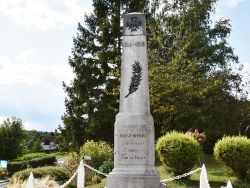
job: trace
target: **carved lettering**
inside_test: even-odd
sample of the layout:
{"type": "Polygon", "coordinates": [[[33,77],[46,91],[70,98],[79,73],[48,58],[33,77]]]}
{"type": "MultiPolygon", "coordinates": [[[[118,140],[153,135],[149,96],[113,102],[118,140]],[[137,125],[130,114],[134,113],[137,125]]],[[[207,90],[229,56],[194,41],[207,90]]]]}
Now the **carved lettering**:
{"type": "Polygon", "coordinates": [[[141,163],[144,164],[147,157],[145,152],[144,149],[146,144],[147,134],[143,133],[140,133],[139,131],[137,132],[130,133],[132,132],[124,133],[122,133],[122,132],[116,135],[117,136],[119,137],[121,146],[124,149],[122,149],[119,157],[124,163],[128,163],[130,161],[134,161],[131,163],[139,164],[137,163],[141,163]]]}
{"type": "Polygon", "coordinates": [[[124,47],[133,47],[131,46],[140,47],[145,47],[146,45],[144,41],[139,41],[135,42],[123,42],[122,45],[124,47]]]}
{"type": "Polygon", "coordinates": [[[146,136],[146,134],[120,134],[120,136],[119,134],[120,138],[145,138],[146,136]]]}
{"type": "Polygon", "coordinates": [[[135,156],[135,160],[136,159],[142,160],[146,158],[142,156],[141,156],[135,156]]]}

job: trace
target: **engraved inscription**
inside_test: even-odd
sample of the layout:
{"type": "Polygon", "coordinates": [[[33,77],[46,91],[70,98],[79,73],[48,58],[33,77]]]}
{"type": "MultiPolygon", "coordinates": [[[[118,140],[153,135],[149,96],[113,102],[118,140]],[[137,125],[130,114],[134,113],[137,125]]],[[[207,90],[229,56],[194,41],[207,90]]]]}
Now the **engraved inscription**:
{"type": "Polygon", "coordinates": [[[144,145],[144,142],[122,142],[123,145],[136,145],[134,146],[138,145],[139,146],[140,145],[144,145]]]}
{"type": "Polygon", "coordinates": [[[145,47],[146,46],[145,41],[138,41],[136,42],[123,42],[122,45],[124,47],[145,47]]]}
{"type": "Polygon", "coordinates": [[[127,138],[125,137],[132,138],[142,138],[146,137],[146,134],[120,134],[121,139],[122,138],[127,138]]]}
{"type": "Polygon", "coordinates": [[[127,160],[131,162],[131,160],[135,162],[136,164],[140,163],[144,163],[146,159],[146,156],[144,148],[146,147],[146,142],[147,134],[141,133],[121,133],[116,136],[119,136],[120,140],[121,147],[122,149],[119,157],[125,164],[127,160]]]}

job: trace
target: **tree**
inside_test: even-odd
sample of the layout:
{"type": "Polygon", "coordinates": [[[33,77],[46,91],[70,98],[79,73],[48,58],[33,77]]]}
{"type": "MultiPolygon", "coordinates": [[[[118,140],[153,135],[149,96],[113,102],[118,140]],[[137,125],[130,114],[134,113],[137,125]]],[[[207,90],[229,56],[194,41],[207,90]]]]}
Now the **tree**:
{"type": "Polygon", "coordinates": [[[0,125],[0,159],[9,160],[15,159],[16,158],[20,155],[22,154],[23,148],[22,144],[23,136],[23,124],[22,120],[15,117],[10,118],[12,119],[7,118],[9,119],[4,120],[3,124],[0,125]]]}
{"type": "Polygon", "coordinates": [[[34,146],[36,141],[41,139],[42,132],[34,130],[24,130],[23,132],[24,138],[24,142],[23,140],[24,146],[25,147],[23,147],[25,151],[25,153],[29,153],[32,149],[34,146]]]}
{"type": "Polygon", "coordinates": [[[43,147],[42,147],[40,139],[38,139],[34,142],[34,146],[33,146],[31,151],[34,152],[43,152],[43,147]]]}
{"type": "Polygon", "coordinates": [[[74,79],[69,85],[62,83],[67,96],[65,102],[66,111],[62,117],[64,127],[59,127],[65,142],[72,143],[73,149],[78,150],[86,140],[102,140],[113,144],[113,134],[115,115],[118,111],[118,97],[117,92],[119,84],[119,80],[121,48],[121,33],[120,29],[121,15],[127,11],[138,11],[143,10],[146,6],[146,0],[142,1],[98,0],[93,0],[93,13],[85,16],[85,27],[79,23],[77,36],[73,40],[74,46],[72,50],[72,55],[69,59],[69,64],[72,68],[75,75],[74,79]]]}
{"type": "Polygon", "coordinates": [[[165,1],[158,6],[162,8],[155,16],[155,19],[149,22],[151,32],[149,38],[149,58],[151,106],[152,111],[158,136],[169,130],[175,129],[181,131],[186,131],[191,128],[198,128],[204,130],[213,137],[217,138],[226,133],[231,134],[236,133],[235,124],[239,123],[234,115],[236,112],[235,103],[239,98],[235,97],[234,92],[243,93],[242,86],[242,79],[239,73],[240,67],[238,58],[234,53],[227,41],[231,31],[231,26],[229,20],[221,18],[213,24],[210,17],[215,9],[216,0],[201,1],[197,0],[176,0],[174,1],[165,1]],[[240,87],[235,87],[236,83],[240,87]],[[235,67],[239,69],[234,71],[235,67]]]}
{"type": "MultiPolygon", "coordinates": [[[[118,107],[121,43],[121,33],[120,29],[121,15],[126,12],[146,12],[148,40],[148,50],[151,111],[155,121],[156,138],[169,130],[175,129],[181,131],[186,131],[191,128],[198,128],[208,133],[207,138],[216,138],[225,133],[233,134],[241,127],[237,125],[242,117],[242,106],[240,101],[243,95],[242,78],[238,71],[242,68],[236,56],[227,41],[231,31],[230,20],[222,19],[212,23],[210,17],[215,9],[216,0],[198,0],[150,1],[146,0],[140,1],[130,0],[93,0],[93,13],[85,16],[85,27],[79,23],[77,37],[73,39],[74,45],[69,63],[75,74],[75,78],[69,85],[62,83],[67,96],[65,102],[66,111],[62,118],[65,126],[59,128],[64,141],[64,146],[71,142],[73,148],[77,150],[87,140],[113,142],[113,126],[118,107]]],[[[246,108],[244,113],[249,112],[246,108]]]]}

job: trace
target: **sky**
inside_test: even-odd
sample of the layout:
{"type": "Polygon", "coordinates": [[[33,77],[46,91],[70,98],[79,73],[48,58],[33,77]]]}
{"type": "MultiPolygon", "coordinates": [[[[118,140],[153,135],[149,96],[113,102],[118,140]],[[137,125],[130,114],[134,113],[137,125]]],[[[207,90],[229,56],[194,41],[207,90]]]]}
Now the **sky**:
{"type": "MultiPolygon", "coordinates": [[[[83,23],[84,14],[92,11],[92,0],[0,0],[0,106],[0,124],[5,120],[13,116],[22,119],[24,123],[24,129],[51,132],[58,128],[59,124],[63,126],[61,118],[65,111],[64,100],[66,96],[62,86],[63,81],[69,84],[74,77],[72,70],[68,63],[68,58],[71,54],[71,50],[73,46],[73,38],[77,33],[77,26],[78,22],[83,23]]],[[[242,73],[245,79],[249,77],[248,72],[250,72],[250,23],[248,19],[250,15],[250,0],[219,0],[215,14],[213,19],[218,19],[221,17],[231,19],[232,31],[228,41],[234,49],[235,54],[239,56],[240,63],[244,65],[242,73]]]]}

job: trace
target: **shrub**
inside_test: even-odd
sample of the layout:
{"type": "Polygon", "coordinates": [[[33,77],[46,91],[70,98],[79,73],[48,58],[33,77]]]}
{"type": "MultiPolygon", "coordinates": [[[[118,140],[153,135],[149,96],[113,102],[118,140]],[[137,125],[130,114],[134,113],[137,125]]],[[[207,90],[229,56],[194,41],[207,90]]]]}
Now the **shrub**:
{"type": "Polygon", "coordinates": [[[97,175],[94,175],[92,178],[92,182],[95,184],[97,184],[101,182],[101,178],[97,175]]]}
{"type": "Polygon", "coordinates": [[[6,168],[0,168],[0,180],[5,178],[6,176],[7,178],[8,173],[6,168]]]}
{"type": "Polygon", "coordinates": [[[8,173],[11,175],[16,172],[19,171],[23,170],[27,168],[27,162],[25,161],[10,161],[7,166],[8,173]]]}
{"type": "Polygon", "coordinates": [[[35,168],[45,166],[49,166],[54,165],[55,161],[56,163],[56,158],[57,157],[53,156],[47,155],[49,156],[46,156],[38,158],[33,159],[28,162],[29,166],[33,168],[35,168]]]}
{"type": "Polygon", "coordinates": [[[248,174],[247,174],[250,169],[250,140],[245,137],[239,136],[235,136],[231,137],[229,136],[225,136],[215,144],[214,151],[214,155],[216,160],[221,163],[231,168],[236,177],[241,181],[245,181],[248,177],[248,174]]]}
{"type": "Polygon", "coordinates": [[[112,161],[104,161],[104,163],[99,167],[99,171],[100,171],[107,174],[111,172],[114,167],[114,162],[112,161]]]}
{"type": "Polygon", "coordinates": [[[80,149],[80,153],[81,157],[87,156],[91,156],[91,161],[93,164],[95,168],[99,168],[104,162],[105,161],[113,160],[113,150],[109,144],[103,141],[96,142],[92,141],[87,141],[80,149]]]}
{"type": "Polygon", "coordinates": [[[18,179],[19,181],[23,181],[27,180],[30,174],[30,172],[32,172],[34,176],[34,178],[39,179],[44,178],[47,176],[51,177],[50,178],[55,180],[58,184],[62,184],[66,182],[70,177],[65,168],[61,167],[42,167],[38,168],[32,169],[31,168],[23,170],[24,171],[17,172],[13,175],[10,182],[12,183],[18,179]]]}
{"type": "Polygon", "coordinates": [[[166,168],[166,170],[171,172],[175,175],[179,175],[190,171],[194,166],[198,158],[199,153],[200,155],[201,148],[199,144],[194,138],[184,134],[175,131],[167,133],[165,135],[158,139],[156,146],[156,151],[160,159],[160,160],[166,168]]]}
{"type": "Polygon", "coordinates": [[[72,175],[73,175],[78,168],[78,167],[80,163],[80,158],[76,152],[70,152],[68,153],[67,154],[65,160],[64,164],[63,162],[63,167],[65,167],[69,174],[72,175]]]}
{"type": "Polygon", "coordinates": [[[26,161],[37,158],[48,156],[48,154],[44,153],[29,153],[31,154],[27,154],[20,157],[12,161],[26,161]]]}
{"type": "MultiPolygon", "coordinates": [[[[20,158],[16,161],[13,161],[9,162],[7,168],[10,175],[11,175],[16,172],[26,169],[28,166],[33,168],[45,166],[49,166],[54,165],[54,164],[56,161],[56,157],[54,156],[49,155],[45,154],[46,155],[41,155],[44,157],[42,157],[31,159],[30,157],[26,157],[20,158]]],[[[30,156],[32,156],[31,154],[30,156]]],[[[35,155],[34,156],[35,158],[35,155]]]]}

